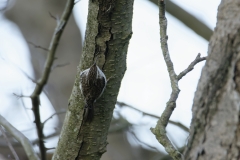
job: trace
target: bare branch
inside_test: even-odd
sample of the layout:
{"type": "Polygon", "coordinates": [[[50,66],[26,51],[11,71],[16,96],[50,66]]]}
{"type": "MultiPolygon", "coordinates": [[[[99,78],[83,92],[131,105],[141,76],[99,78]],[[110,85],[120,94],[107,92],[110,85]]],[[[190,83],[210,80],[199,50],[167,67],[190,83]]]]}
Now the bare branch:
{"type": "Polygon", "coordinates": [[[115,120],[115,123],[112,123],[112,124],[109,129],[108,133],[110,134],[113,133],[120,132],[127,129],[131,126],[132,126],[132,124],[128,122],[125,118],[121,117],[120,118],[116,120],[117,119],[113,119],[115,120]],[[113,125],[116,124],[118,125],[113,125]]]}
{"type": "MultiPolygon", "coordinates": [[[[125,106],[133,109],[140,112],[144,115],[145,115],[159,119],[160,119],[160,117],[149,113],[144,112],[132,106],[122,102],[116,102],[117,105],[121,106],[125,106]]],[[[184,131],[189,132],[189,128],[182,124],[183,123],[172,121],[173,120],[169,120],[169,123],[177,126],[178,127],[179,127],[184,130],[184,131]]]]}
{"type": "Polygon", "coordinates": [[[30,96],[20,95],[19,95],[15,93],[12,94],[18,99],[23,98],[30,98],[30,96]]]}
{"type": "MultiPolygon", "coordinates": [[[[25,71],[15,64],[10,62],[7,62],[12,65],[16,68],[20,70],[24,75],[34,83],[37,83],[35,79],[34,79],[25,72],[25,71]]],[[[1,58],[4,60],[6,60],[4,58],[0,57],[1,58]]]]}
{"type": "Polygon", "coordinates": [[[16,68],[17,68],[29,79],[34,83],[37,83],[37,81],[30,76],[23,70],[19,67],[17,65],[13,64],[16,68]]]}
{"type": "MultiPolygon", "coordinates": [[[[60,128],[59,131],[57,131],[48,135],[44,137],[44,140],[51,139],[51,138],[59,136],[60,132],[60,128]]],[[[31,141],[32,146],[33,145],[37,145],[39,143],[39,139],[37,137],[35,140],[31,141]]],[[[11,142],[14,147],[16,146],[17,147],[21,145],[21,144],[14,141],[11,142]]],[[[1,142],[0,143],[0,147],[8,147],[6,145],[1,142]]],[[[32,130],[36,129],[34,128],[26,130],[22,131],[18,131],[22,133],[26,131],[32,130]]],[[[10,135],[6,135],[11,138],[14,136],[10,135]]]]}
{"type": "Polygon", "coordinates": [[[52,67],[52,70],[56,68],[64,67],[70,64],[68,61],[67,63],[61,64],[56,65],[52,67]]]}
{"type": "Polygon", "coordinates": [[[53,118],[53,116],[66,113],[66,111],[61,111],[57,112],[53,114],[42,123],[42,124],[44,128],[45,123],[52,118],[53,118]]]}
{"type": "Polygon", "coordinates": [[[206,60],[206,57],[200,57],[201,55],[199,52],[197,56],[195,59],[188,67],[188,68],[181,72],[177,77],[178,81],[189,72],[193,70],[195,65],[200,62],[206,60]]]}
{"type": "Polygon", "coordinates": [[[157,148],[150,145],[146,143],[139,139],[133,131],[129,131],[139,143],[149,147],[150,148],[157,151],[159,150],[157,148]]]}
{"type": "Polygon", "coordinates": [[[189,133],[189,128],[182,124],[183,123],[172,121],[173,120],[169,120],[169,123],[173,125],[177,126],[183,130],[189,133]]]}
{"type": "Polygon", "coordinates": [[[27,112],[27,110],[33,110],[31,108],[27,108],[22,98],[20,100],[21,102],[26,115],[27,115],[27,116],[29,120],[30,122],[31,120],[30,116],[27,112]]]}
{"type": "Polygon", "coordinates": [[[52,12],[49,12],[50,17],[54,19],[54,20],[58,20],[58,18],[57,18],[50,13],[52,12]]]}
{"type": "Polygon", "coordinates": [[[173,64],[170,58],[167,42],[168,37],[166,33],[167,27],[167,20],[165,16],[165,4],[164,0],[159,0],[159,15],[160,31],[160,35],[161,39],[160,39],[163,56],[168,70],[171,83],[172,91],[171,95],[166,107],[156,125],[155,128],[151,128],[152,133],[156,136],[156,138],[165,148],[165,149],[171,157],[175,160],[181,160],[181,154],[173,145],[169,139],[166,134],[166,127],[169,121],[171,115],[176,106],[176,101],[178,97],[180,91],[178,85],[178,81],[177,76],[174,70],[173,64]]]}
{"type": "Polygon", "coordinates": [[[19,131],[8,122],[5,118],[0,115],[0,123],[5,129],[7,131],[19,142],[21,143],[25,151],[27,156],[28,156],[28,159],[33,160],[39,160],[39,158],[34,151],[34,150],[29,140],[19,131]]]}
{"type": "Polygon", "coordinates": [[[37,48],[41,49],[45,51],[50,51],[48,49],[38,45],[34,44],[33,42],[27,41],[28,43],[32,45],[36,48],[37,48]]]}
{"type": "Polygon", "coordinates": [[[5,133],[5,132],[1,125],[0,126],[0,131],[1,131],[3,135],[5,140],[6,140],[6,142],[9,147],[9,148],[11,151],[15,159],[15,160],[19,160],[19,158],[16,152],[10,142],[6,134],[5,133]]]}
{"type": "Polygon", "coordinates": [[[56,147],[52,147],[50,148],[46,148],[46,150],[51,150],[56,149],[56,147]]]}
{"type": "Polygon", "coordinates": [[[182,72],[177,76],[174,70],[173,64],[170,58],[170,54],[169,54],[167,41],[168,37],[166,32],[167,28],[167,20],[165,16],[165,1],[163,0],[159,0],[159,17],[160,29],[160,33],[161,41],[160,39],[162,51],[166,65],[168,70],[171,83],[172,92],[170,98],[164,111],[159,119],[155,128],[151,128],[152,133],[156,136],[156,138],[165,148],[165,149],[171,157],[175,160],[181,160],[182,156],[180,152],[175,148],[169,139],[166,134],[166,127],[170,120],[169,120],[172,113],[176,106],[176,101],[178,97],[180,90],[178,86],[178,81],[189,72],[192,70],[197,63],[206,59],[206,57],[201,58],[199,53],[195,60],[191,63],[187,69],[182,72]]]}
{"type": "Polygon", "coordinates": [[[39,146],[42,160],[46,160],[46,150],[44,142],[43,125],[41,122],[40,116],[39,109],[40,102],[39,97],[43,89],[43,88],[47,82],[50,74],[55,55],[56,50],[63,31],[67,23],[72,11],[74,4],[74,0],[68,0],[61,18],[57,24],[57,26],[54,33],[48,50],[47,59],[45,63],[45,66],[42,77],[41,78],[38,82],[31,96],[33,112],[34,113],[36,126],[39,140],[39,146]]]}
{"type": "MultiPolygon", "coordinates": [[[[54,137],[59,136],[60,132],[61,131],[57,131],[53,133],[44,137],[44,140],[54,137]]],[[[33,146],[34,145],[39,143],[39,139],[36,139],[32,141],[33,146]]]]}

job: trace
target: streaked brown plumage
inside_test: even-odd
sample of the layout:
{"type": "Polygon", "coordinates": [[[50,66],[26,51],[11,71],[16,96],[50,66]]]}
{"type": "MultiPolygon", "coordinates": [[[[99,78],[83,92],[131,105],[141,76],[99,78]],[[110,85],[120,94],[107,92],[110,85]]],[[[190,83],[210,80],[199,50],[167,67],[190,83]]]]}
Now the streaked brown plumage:
{"type": "Polygon", "coordinates": [[[91,67],[85,70],[80,73],[80,89],[85,101],[85,109],[87,109],[87,121],[92,121],[94,112],[94,107],[93,105],[96,101],[102,94],[106,86],[107,80],[106,82],[106,78],[104,74],[97,65],[96,62],[91,66],[91,67]]]}

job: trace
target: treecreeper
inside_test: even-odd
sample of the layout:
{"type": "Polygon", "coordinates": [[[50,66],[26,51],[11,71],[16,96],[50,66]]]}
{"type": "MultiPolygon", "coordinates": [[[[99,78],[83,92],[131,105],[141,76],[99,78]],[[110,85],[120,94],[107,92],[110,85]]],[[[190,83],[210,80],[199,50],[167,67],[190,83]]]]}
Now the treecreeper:
{"type": "Polygon", "coordinates": [[[95,61],[93,65],[89,68],[85,70],[80,73],[80,84],[79,86],[84,99],[85,105],[85,109],[86,111],[84,117],[86,117],[86,121],[90,122],[93,120],[94,116],[94,104],[99,97],[101,97],[102,94],[106,86],[107,82],[105,74],[102,71],[98,66],[95,61]]]}

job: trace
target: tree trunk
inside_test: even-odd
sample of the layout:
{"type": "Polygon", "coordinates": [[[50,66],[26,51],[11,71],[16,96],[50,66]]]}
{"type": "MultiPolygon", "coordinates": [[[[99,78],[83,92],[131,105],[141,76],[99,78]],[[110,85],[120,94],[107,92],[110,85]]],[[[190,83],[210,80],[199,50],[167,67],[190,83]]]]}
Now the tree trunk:
{"type": "Polygon", "coordinates": [[[128,44],[132,34],[132,24],[133,4],[133,0],[89,0],[89,6],[87,27],[83,52],[71,96],[69,100],[68,108],[57,147],[54,154],[53,159],[60,159],[64,160],[68,159],[73,160],[81,159],[88,160],[95,160],[100,159],[101,155],[106,151],[107,139],[107,135],[118,93],[121,81],[126,69],[126,55],[128,47],[128,44]],[[90,67],[93,63],[94,58],[97,54],[101,56],[98,59],[98,65],[104,72],[107,78],[110,78],[103,94],[94,105],[95,106],[94,113],[94,120],[90,123],[83,121],[84,113],[84,102],[79,87],[79,78],[80,72],[90,67]]]}
{"type": "Polygon", "coordinates": [[[240,125],[239,121],[240,97],[240,24],[240,0],[222,0],[218,10],[217,21],[217,25],[211,38],[210,41],[208,53],[209,55],[207,59],[206,64],[202,71],[201,77],[196,91],[192,111],[193,109],[193,118],[190,130],[190,136],[188,144],[185,151],[185,160],[238,160],[240,157],[240,125]]]}

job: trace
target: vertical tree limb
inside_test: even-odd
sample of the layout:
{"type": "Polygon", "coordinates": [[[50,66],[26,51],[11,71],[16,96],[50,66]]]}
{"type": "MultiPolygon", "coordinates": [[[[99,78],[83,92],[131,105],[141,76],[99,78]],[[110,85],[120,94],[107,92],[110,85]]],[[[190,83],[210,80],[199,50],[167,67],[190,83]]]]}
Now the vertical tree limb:
{"type": "Polygon", "coordinates": [[[168,37],[166,32],[167,28],[167,20],[165,16],[165,4],[164,0],[159,0],[159,13],[160,33],[160,39],[162,51],[165,62],[167,66],[168,71],[171,83],[172,92],[169,100],[167,103],[166,107],[156,125],[155,128],[151,128],[152,133],[156,136],[156,138],[165,148],[165,149],[171,157],[175,160],[181,160],[182,158],[181,154],[180,153],[173,145],[167,136],[166,132],[166,128],[169,121],[171,115],[176,106],[176,101],[178,97],[180,90],[178,86],[178,81],[189,72],[193,69],[194,65],[195,65],[199,62],[206,59],[205,57],[201,58],[199,53],[198,55],[194,61],[189,65],[189,67],[178,75],[175,73],[172,61],[171,62],[170,54],[169,54],[167,41],[168,37]]]}
{"type": "Polygon", "coordinates": [[[173,145],[166,135],[166,127],[170,118],[171,115],[176,106],[176,100],[180,91],[178,85],[177,75],[176,74],[174,70],[172,61],[171,61],[168,49],[167,41],[168,37],[166,33],[167,25],[167,20],[165,16],[165,4],[164,0],[159,0],[159,18],[160,28],[161,46],[164,59],[166,63],[169,74],[172,90],[171,96],[168,102],[166,107],[157,123],[156,127],[155,128],[151,128],[152,133],[156,135],[157,140],[165,147],[165,149],[174,160],[179,160],[181,159],[181,155],[173,145]]]}
{"type": "Polygon", "coordinates": [[[74,4],[74,0],[68,0],[66,6],[53,35],[48,51],[47,60],[46,60],[44,69],[43,74],[41,78],[36,84],[34,91],[30,97],[31,97],[32,103],[32,109],[35,117],[35,121],[37,129],[37,132],[39,140],[39,146],[42,160],[46,160],[46,149],[44,143],[43,125],[40,118],[39,108],[40,102],[39,97],[43,89],[43,88],[47,82],[50,74],[53,62],[55,57],[55,53],[61,36],[64,29],[71,14],[74,4]]]}

